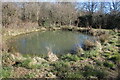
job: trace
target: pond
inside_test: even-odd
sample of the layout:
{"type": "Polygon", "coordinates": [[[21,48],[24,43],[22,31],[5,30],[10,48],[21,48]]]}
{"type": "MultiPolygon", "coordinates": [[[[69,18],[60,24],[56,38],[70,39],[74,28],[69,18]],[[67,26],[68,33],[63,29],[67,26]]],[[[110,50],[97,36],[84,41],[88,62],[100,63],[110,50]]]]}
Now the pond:
{"type": "Polygon", "coordinates": [[[48,52],[47,49],[48,48],[49,48],[54,52],[52,53],[59,54],[72,53],[70,52],[74,53],[74,51],[75,51],[77,47],[82,47],[83,43],[86,39],[88,39],[92,41],[96,40],[95,39],[95,37],[83,34],[79,32],[69,31],[64,31],[59,30],[55,31],[49,31],[39,32],[35,32],[23,35],[17,36],[11,39],[10,42],[11,47],[13,47],[16,51],[21,53],[24,54],[46,54],[48,52]]]}

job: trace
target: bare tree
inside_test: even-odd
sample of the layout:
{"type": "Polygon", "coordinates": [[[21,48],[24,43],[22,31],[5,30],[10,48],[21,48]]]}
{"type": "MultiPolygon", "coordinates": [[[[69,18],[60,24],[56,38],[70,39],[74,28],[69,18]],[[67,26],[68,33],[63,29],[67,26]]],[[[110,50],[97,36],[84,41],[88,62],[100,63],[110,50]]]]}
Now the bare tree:
{"type": "Polygon", "coordinates": [[[120,0],[119,2],[116,0],[112,0],[112,2],[109,2],[110,8],[111,13],[115,14],[119,13],[117,12],[120,11],[120,0]]]}
{"type": "Polygon", "coordinates": [[[8,27],[6,26],[10,24],[13,22],[15,23],[17,18],[18,18],[19,12],[17,5],[13,3],[4,3],[2,6],[2,14],[3,12],[2,17],[2,22],[3,26],[4,26],[8,27]]]}

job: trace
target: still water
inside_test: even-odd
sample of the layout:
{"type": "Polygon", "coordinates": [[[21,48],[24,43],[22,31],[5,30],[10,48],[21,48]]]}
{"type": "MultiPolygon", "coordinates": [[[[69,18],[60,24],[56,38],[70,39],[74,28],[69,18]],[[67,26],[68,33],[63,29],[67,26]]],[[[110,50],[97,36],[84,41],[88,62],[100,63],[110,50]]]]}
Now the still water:
{"type": "Polygon", "coordinates": [[[83,34],[78,32],[66,31],[47,31],[43,32],[36,32],[24,35],[22,35],[15,37],[10,40],[10,43],[11,47],[12,47],[17,51],[24,54],[46,54],[48,52],[46,48],[48,47],[49,48],[53,51],[53,53],[59,54],[63,54],[71,52],[74,52],[77,46],[78,47],[82,47],[83,44],[86,39],[89,39],[93,41],[95,40],[95,37],[83,34]]]}

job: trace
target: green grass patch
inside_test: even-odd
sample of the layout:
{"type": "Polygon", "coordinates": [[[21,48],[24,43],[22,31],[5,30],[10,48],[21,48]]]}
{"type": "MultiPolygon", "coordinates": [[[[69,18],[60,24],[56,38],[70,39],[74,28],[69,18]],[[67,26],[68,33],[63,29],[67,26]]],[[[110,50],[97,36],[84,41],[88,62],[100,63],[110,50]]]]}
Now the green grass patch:
{"type": "Polygon", "coordinates": [[[30,68],[29,65],[29,63],[33,60],[29,59],[25,59],[27,60],[24,60],[20,66],[28,68],[30,68]]]}
{"type": "Polygon", "coordinates": [[[88,58],[95,57],[97,56],[99,52],[98,51],[97,49],[92,49],[94,50],[84,51],[84,57],[88,58]]]}
{"type": "Polygon", "coordinates": [[[85,65],[84,70],[82,73],[84,77],[88,78],[93,77],[97,77],[98,79],[105,78],[107,74],[104,70],[101,70],[96,68],[92,66],[86,66],[85,65]]]}
{"type": "Polygon", "coordinates": [[[102,63],[104,64],[103,65],[106,67],[111,68],[115,67],[115,64],[111,62],[106,61],[102,63]]]}
{"type": "Polygon", "coordinates": [[[62,60],[69,61],[77,61],[83,59],[77,56],[78,55],[66,54],[65,56],[64,54],[61,58],[62,60]]]}
{"type": "Polygon", "coordinates": [[[118,53],[114,55],[111,56],[111,58],[110,56],[108,60],[110,60],[114,62],[120,62],[120,54],[118,53]]]}
{"type": "Polygon", "coordinates": [[[70,68],[70,64],[68,62],[60,61],[58,62],[57,62],[53,64],[52,63],[53,69],[50,71],[52,72],[59,77],[65,77],[65,73],[69,72],[71,69],[70,68]]]}
{"type": "Polygon", "coordinates": [[[96,65],[101,66],[102,66],[103,62],[102,62],[99,60],[95,60],[96,64],[96,65]]]}
{"type": "Polygon", "coordinates": [[[34,78],[35,77],[35,73],[30,73],[25,75],[21,78],[34,78]]]}
{"type": "Polygon", "coordinates": [[[19,66],[24,67],[30,69],[35,69],[44,67],[48,67],[49,65],[50,64],[43,62],[45,63],[37,64],[31,64],[30,66],[30,62],[32,62],[32,59],[28,59],[24,60],[20,65],[19,63],[19,66]]]}
{"type": "Polygon", "coordinates": [[[10,67],[3,67],[0,71],[0,77],[3,78],[8,78],[12,75],[11,70],[12,72],[12,68],[10,67]]]}
{"type": "Polygon", "coordinates": [[[65,76],[65,78],[83,78],[83,75],[79,72],[67,72],[65,76]]]}

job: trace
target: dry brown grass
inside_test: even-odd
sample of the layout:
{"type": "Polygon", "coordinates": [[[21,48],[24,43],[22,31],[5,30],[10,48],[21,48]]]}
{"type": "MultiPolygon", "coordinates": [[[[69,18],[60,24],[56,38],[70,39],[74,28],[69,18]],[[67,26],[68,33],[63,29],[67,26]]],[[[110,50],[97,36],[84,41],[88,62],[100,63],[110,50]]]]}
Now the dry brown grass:
{"type": "Polygon", "coordinates": [[[98,39],[103,43],[107,42],[110,37],[110,35],[108,34],[103,34],[99,36],[98,39]]]}
{"type": "Polygon", "coordinates": [[[93,48],[94,46],[95,48],[95,43],[89,40],[85,40],[83,46],[84,51],[85,50],[89,50],[93,48]]]}

